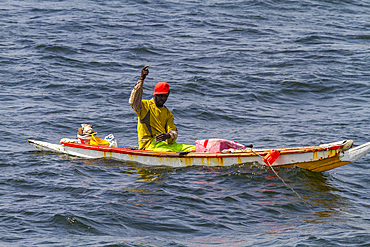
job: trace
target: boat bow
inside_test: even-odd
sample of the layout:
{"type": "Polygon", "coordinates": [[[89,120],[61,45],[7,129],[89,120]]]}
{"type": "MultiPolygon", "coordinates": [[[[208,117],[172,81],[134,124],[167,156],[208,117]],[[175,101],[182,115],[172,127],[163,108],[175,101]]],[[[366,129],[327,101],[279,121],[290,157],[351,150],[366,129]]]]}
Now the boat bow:
{"type": "Polygon", "coordinates": [[[352,163],[356,161],[370,152],[370,142],[368,142],[364,144],[354,148],[352,148],[346,151],[341,155],[340,160],[346,162],[350,162],[352,163]]]}

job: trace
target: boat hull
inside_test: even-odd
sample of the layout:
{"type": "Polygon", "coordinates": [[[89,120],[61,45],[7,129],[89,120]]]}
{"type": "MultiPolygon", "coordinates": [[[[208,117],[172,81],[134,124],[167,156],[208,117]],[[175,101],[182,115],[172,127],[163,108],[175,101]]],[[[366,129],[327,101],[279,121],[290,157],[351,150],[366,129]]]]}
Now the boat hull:
{"type": "MultiPolygon", "coordinates": [[[[165,166],[176,167],[199,166],[229,166],[239,164],[256,163],[266,165],[261,159],[272,150],[270,149],[252,149],[238,150],[222,153],[197,153],[193,152],[187,153],[161,152],[138,150],[127,148],[123,148],[98,146],[76,143],[61,142],[61,145],[32,140],[27,140],[30,144],[43,151],[51,151],[86,158],[106,158],[139,163],[151,166],[165,166]]],[[[353,141],[348,140],[339,142],[310,147],[294,148],[279,149],[280,155],[277,159],[271,166],[276,167],[290,167],[297,166],[309,170],[317,172],[325,171],[351,163],[358,159],[370,151],[370,142],[359,147],[352,152],[350,148],[352,145],[353,141]]]]}

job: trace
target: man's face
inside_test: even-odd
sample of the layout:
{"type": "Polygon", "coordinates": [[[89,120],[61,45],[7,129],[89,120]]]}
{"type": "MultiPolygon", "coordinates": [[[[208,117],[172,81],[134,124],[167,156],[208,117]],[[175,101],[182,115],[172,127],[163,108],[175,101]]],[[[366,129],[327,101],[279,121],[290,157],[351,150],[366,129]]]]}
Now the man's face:
{"type": "Polygon", "coordinates": [[[167,94],[158,94],[154,95],[154,101],[157,107],[162,107],[167,100],[169,95],[169,93],[167,94]]]}

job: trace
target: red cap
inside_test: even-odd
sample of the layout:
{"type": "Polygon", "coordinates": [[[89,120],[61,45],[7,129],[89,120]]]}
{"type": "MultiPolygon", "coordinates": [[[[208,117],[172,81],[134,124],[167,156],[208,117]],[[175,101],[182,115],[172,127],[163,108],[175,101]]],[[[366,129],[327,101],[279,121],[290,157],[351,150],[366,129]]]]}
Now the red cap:
{"type": "Polygon", "coordinates": [[[168,94],[169,92],[169,84],[166,82],[160,82],[156,84],[154,88],[154,94],[152,95],[161,94],[168,94]]]}

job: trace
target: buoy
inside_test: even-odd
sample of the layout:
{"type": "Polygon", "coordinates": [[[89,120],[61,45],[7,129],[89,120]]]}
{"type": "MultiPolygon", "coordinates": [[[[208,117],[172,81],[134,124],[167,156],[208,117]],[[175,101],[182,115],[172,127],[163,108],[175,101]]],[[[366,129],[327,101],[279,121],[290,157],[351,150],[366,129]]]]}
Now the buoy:
{"type": "Polygon", "coordinates": [[[280,154],[281,153],[277,150],[271,150],[263,159],[264,162],[269,166],[270,166],[274,163],[279,156],[280,154]]]}

